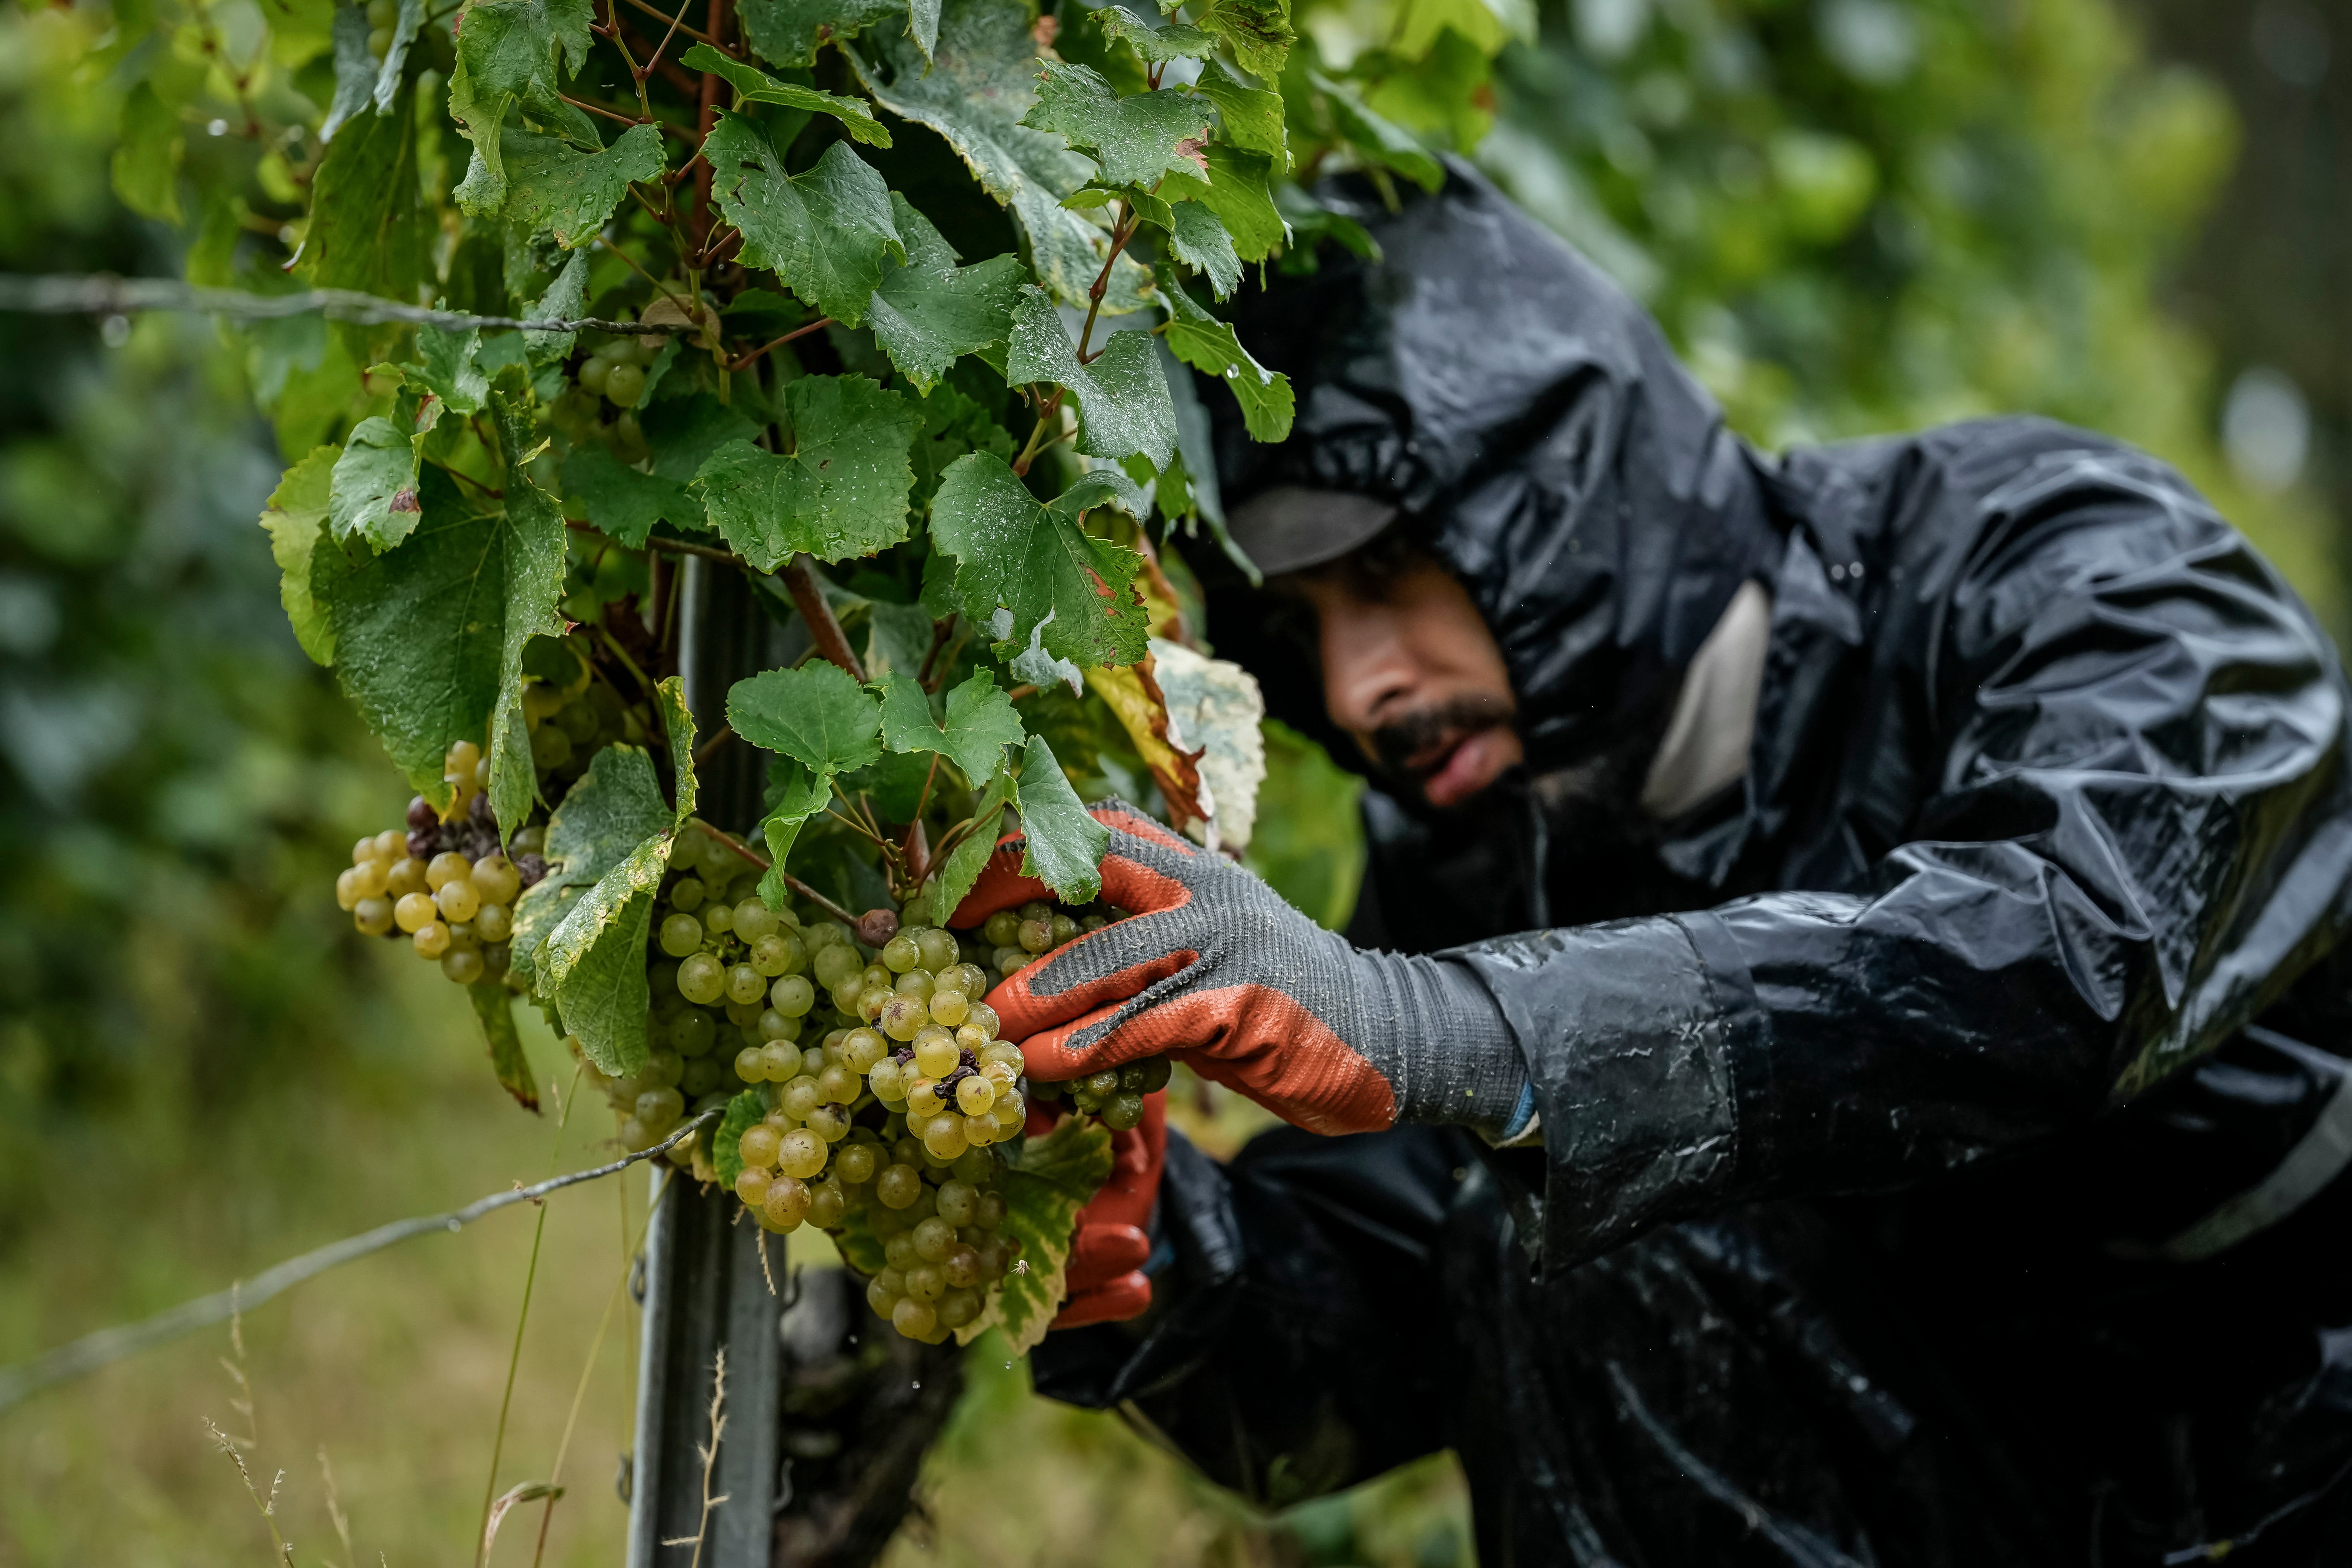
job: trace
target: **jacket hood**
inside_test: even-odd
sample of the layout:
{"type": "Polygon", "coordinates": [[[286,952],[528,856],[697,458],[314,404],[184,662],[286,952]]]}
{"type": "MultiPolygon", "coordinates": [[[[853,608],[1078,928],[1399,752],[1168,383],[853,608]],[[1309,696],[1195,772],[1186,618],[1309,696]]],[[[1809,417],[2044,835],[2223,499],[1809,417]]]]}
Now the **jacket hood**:
{"type": "MultiPolygon", "coordinates": [[[[1291,437],[1274,447],[1250,442],[1229,396],[1212,394],[1221,484],[1228,510],[1285,484],[1361,495],[1402,508],[1404,528],[1465,583],[1503,650],[1518,700],[1530,764],[1538,771],[1580,761],[1664,700],[1744,578],[1769,566],[1778,552],[1754,459],[1638,304],[1559,238],[1525,216],[1468,166],[1450,160],[1445,186],[1390,213],[1368,181],[1348,175],[1318,189],[1324,205],[1361,224],[1380,248],[1377,262],[1326,247],[1319,270],[1244,291],[1234,310],[1242,342],[1292,381],[1299,409],[1291,437]]],[[[1270,683],[1276,713],[1320,734],[1320,692],[1296,679],[1270,683]]],[[[1240,626],[1263,619],[1253,612],[1223,617],[1215,634],[1262,672],[1270,661],[1240,626]]]]}

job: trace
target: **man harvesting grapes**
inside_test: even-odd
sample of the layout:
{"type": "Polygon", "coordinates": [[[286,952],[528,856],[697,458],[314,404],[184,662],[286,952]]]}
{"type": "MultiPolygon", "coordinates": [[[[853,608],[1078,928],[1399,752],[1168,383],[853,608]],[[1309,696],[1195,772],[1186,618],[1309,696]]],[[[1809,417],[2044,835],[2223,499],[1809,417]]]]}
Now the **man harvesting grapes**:
{"type": "Polygon", "coordinates": [[[1319,931],[1239,868],[1116,807],[1103,896],[1136,914],[1023,971],[992,996],[1034,1074],[1058,1079],[1168,1051],[1294,1121],[1220,1168],[1149,1118],[1076,1240],[1066,1326],[1037,1353],[1040,1388],[1086,1404],[1126,1403],[1225,1483],[1277,1507],[1447,1446],[1463,1458],[1487,1563],[2121,1563],[2352,1562],[2352,1215],[2346,980],[2336,959],[2352,899],[2345,680],[2328,641],[2273,571],[2176,473],[2111,439],[2026,418],[1767,458],[1738,441],[1641,311],[1570,251],[1459,172],[1442,194],[1389,215],[1366,187],[1335,196],[1381,248],[1254,296],[1241,335],[1298,388],[1297,433],[1279,447],[1222,447],[1225,508],[1266,584],[1213,590],[1211,634],[1266,681],[1271,708],[1370,774],[1366,891],[1346,939],[1319,931]]]}

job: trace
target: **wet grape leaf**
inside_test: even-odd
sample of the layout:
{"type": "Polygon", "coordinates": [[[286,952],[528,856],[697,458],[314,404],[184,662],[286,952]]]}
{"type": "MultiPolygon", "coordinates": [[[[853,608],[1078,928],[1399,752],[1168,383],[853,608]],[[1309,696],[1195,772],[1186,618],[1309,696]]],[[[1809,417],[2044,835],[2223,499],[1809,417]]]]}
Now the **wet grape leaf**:
{"type": "MultiPolygon", "coordinates": [[[[576,320],[585,313],[585,289],[591,266],[587,253],[576,250],[539,300],[526,306],[523,315],[531,320],[576,320]]],[[[577,336],[575,332],[529,331],[523,334],[526,353],[534,363],[547,363],[563,360],[571,354],[577,336]]]]}
{"type": "Polygon", "coordinates": [[[1172,203],[1196,201],[1213,213],[1226,229],[1241,261],[1261,262],[1290,239],[1289,229],[1270,193],[1271,161],[1265,154],[1214,142],[1204,151],[1210,175],[1205,182],[1183,172],[1171,173],[1161,184],[1160,195],[1172,203]]]}
{"type": "Polygon", "coordinates": [[[448,111],[475,147],[471,164],[454,195],[461,210],[473,216],[493,216],[504,206],[509,193],[500,132],[510,108],[519,100],[546,114],[562,111],[562,81],[584,65],[592,42],[593,0],[482,0],[466,8],[457,37],[457,63],[449,79],[448,111]]]}
{"type": "Polygon", "coordinates": [[[490,378],[476,361],[482,342],[478,327],[457,332],[423,325],[416,330],[415,350],[418,362],[404,367],[412,382],[421,382],[453,412],[468,415],[478,412],[487,404],[490,378]]]}
{"type": "Polygon", "coordinates": [[[496,1079],[522,1108],[537,1113],[541,1105],[528,1058],[513,1015],[513,994],[501,981],[476,981],[467,987],[468,997],[483,1033],[496,1079]]]}
{"type": "Polygon", "coordinates": [[[583,443],[564,458],[561,470],[566,496],[585,505],[588,521],[601,531],[627,548],[641,549],[656,521],[666,521],[681,529],[698,531],[709,526],[703,506],[683,484],[657,474],[646,474],[622,463],[607,447],[583,443]]]}
{"type": "Polygon", "coordinates": [[[654,474],[683,485],[692,480],[709,457],[729,442],[755,436],[761,426],[738,406],[723,404],[708,393],[698,393],[688,397],[664,399],[641,412],[641,426],[652,454],[651,468],[654,474]]]}
{"type": "Polygon", "coordinates": [[[391,419],[376,415],[356,425],[333,468],[328,516],[331,531],[340,541],[359,537],[377,550],[392,549],[415,531],[422,518],[419,479],[420,458],[415,440],[399,431],[391,419]]]}
{"type": "Polygon", "coordinates": [[[1213,53],[1218,44],[1215,38],[1196,27],[1179,23],[1156,26],[1119,4],[1107,4],[1091,15],[1108,38],[1128,43],[1140,58],[1149,63],[1161,63],[1179,58],[1203,58],[1213,53]]]}
{"type": "Polygon", "coordinates": [[[782,878],[802,825],[825,808],[831,798],[831,774],[814,772],[789,756],[779,756],[772,772],[772,783],[777,772],[784,774],[782,785],[761,826],[761,833],[772,864],[758,886],[759,896],[772,908],[783,908],[791,894],[782,878]]]}
{"type": "Polygon", "coordinates": [[[1239,148],[1269,155],[1276,173],[1289,172],[1285,106],[1280,93],[1246,85],[1220,61],[1207,62],[1192,89],[1211,101],[1219,112],[1221,139],[1239,148]]]}
{"type": "Polygon", "coordinates": [[[989,1292],[980,1317],[957,1331],[959,1342],[966,1344],[991,1327],[1002,1327],[1013,1353],[1023,1353],[1041,1342],[1066,1296],[1066,1268],[1078,1211],[1109,1175],[1112,1165],[1109,1131],[1086,1119],[1067,1117],[1044,1137],[1025,1140],[1013,1168],[999,1179],[1008,1213],[998,1233],[1022,1242],[1014,1270],[989,1292]]]}
{"type": "Polygon", "coordinates": [[[756,1089],[747,1089],[734,1096],[728,1103],[727,1108],[709,1142],[711,1162],[721,1185],[731,1192],[744,1166],[739,1144],[743,1133],[764,1119],[765,1108],[756,1089]]]}
{"type": "Polygon", "coordinates": [[[669,676],[656,684],[654,703],[663,731],[675,786],[674,825],[681,828],[695,811],[699,791],[694,763],[696,724],[684,697],[682,677],[669,676]]]}
{"type": "Polygon", "coordinates": [[[652,125],[632,125],[609,146],[594,153],[576,151],[561,139],[507,130],[502,136],[502,153],[509,189],[503,214],[507,220],[534,232],[549,232],[565,249],[576,249],[602,230],[634,183],[658,181],[665,166],[659,130],[652,125]]]}
{"type": "Polygon", "coordinates": [[[330,144],[313,176],[310,223],[301,252],[304,274],[314,287],[349,289],[393,299],[412,300],[430,272],[428,246],[436,232],[421,213],[413,100],[403,96],[390,110],[366,113],[353,119],[330,144]]]}
{"type": "MultiPolygon", "coordinates": [[[[1083,510],[1104,502],[1129,481],[1108,470],[1087,475],[1053,502],[1040,505],[1003,459],[991,453],[972,453],[950,464],[934,500],[931,529],[934,543],[958,561],[954,587],[965,614],[1000,641],[1024,642],[1050,617],[1044,646],[1081,666],[1131,663],[1143,653],[1147,618],[1130,586],[1142,559],[1132,551],[1089,535],[1078,525],[1083,510]]],[[[1144,334],[1121,333],[1147,343],[1144,334]]]]}
{"type": "Polygon", "coordinates": [[[877,340],[898,370],[928,395],[957,358],[1007,341],[1013,301],[1027,275],[1016,255],[997,256],[970,267],[959,267],[957,255],[929,222],[897,192],[890,193],[898,232],[906,247],[905,265],[885,264],[881,282],[871,303],[871,327],[877,340]]]}
{"type": "Polygon", "coordinates": [[[1177,438],[1173,404],[1148,334],[1112,331],[1093,362],[1082,364],[1060,313],[1042,289],[1025,286],[1015,305],[1004,374],[1009,384],[1048,383],[1065,386],[1076,397],[1082,418],[1076,449],[1090,456],[1117,458],[1141,454],[1158,468],[1167,465],[1177,438]]]}
{"type": "Polygon", "coordinates": [[[1226,42],[1242,68],[1263,79],[1273,80],[1280,76],[1297,36],[1290,22],[1288,0],[1208,0],[1196,10],[1195,25],[1226,42]]]}
{"type": "Polygon", "coordinates": [[[529,983],[537,981],[536,957],[548,934],[564,919],[582,890],[593,886],[643,842],[675,824],[675,814],[662,797],[653,763],[645,750],[624,743],[598,749],[586,773],[573,784],[550,818],[545,847],[546,877],[520,895],[516,905],[510,962],[513,972],[529,983]]]}
{"type": "Polygon", "coordinates": [[[312,597],[310,581],[312,556],[327,518],[334,465],[341,453],[333,447],[320,447],[285,470],[259,521],[269,536],[273,559],[281,571],[280,600],[299,645],[313,661],[324,667],[333,664],[333,635],[328,616],[312,597]]]}
{"type": "Polygon", "coordinates": [[[1249,435],[1259,442],[1277,442],[1287,438],[1295,417],[1295,394],[1286,375],[1266,370],[1240,344],[1234,327],[1214,317],[1192,300],[1172,275],[1162,279],[1161,298],[1170,313],[1164,337],[1170,351],[1189,366],[1220,381],[1240,404],[1249,435]]]}
{"type": "Polygon", "coordinates": [[[1040,877],[1064,903],[1090,903],[1100,892],[1100,863],[1109,843],[1108,830],[1087,812],[1043,736],[1031,736],[1027,743],[1014,795],[1027,844],[1021,869],[1024,874],[1040,877]]]}
{"type": "Polygon", "coordinates": [[[755,121],[732,114],[723,116],[704,144],[720,208],[745,237],[738,258],[744,266],[770,268],[801,299],[850,327],[861,325],[887,258],[903,261],[906,253],[895,226],[889,194],[881,175],[855,153],[845,141],[834,143],[805,174],[792,175],[755,121]]]}
{"type": "Polygon", "coordinates": [[[1208,277],[1214,299],[1225,300],[1240,281],[1242,266],[1230,234],[1213,212],[1198,200],[1176,203],[1171,209],[1171,245],[1177,258],[1208,277]]]}
{"type": "Polygon", "coordinates": [[[981,668],[946,695],[943,721],[933,718],[929,699],[911,678],[897,675],[883,684],[882,729],[885,743],[894,752],[936,752],[953,762],[975,789],[1003,770],[1003,746],[1021,742],[1026,732],[1007,695],[996,688],[993,674],[981,668]]]}
{"type": "Polygon", "coordinates": [[[371,104],[381,66],[367,47],[371,29],[363,5],[344,0],[336,5],[331,30],[335,85],[329,109],[319,132],[322,143],[330,142],[350,118],[371,104]]]}
{"type": "Polygon", "coordinates": [[[585,1055],[603,1071],[618,1076],[637,1072],[649,1058],[648,1027],[649,986],[645,964],[655,897],[668,863],[675,835],[667,827],[637,847],[578,898],[547,937],[536,959],[537,983],[542,994],[551,992],[566,1030],[579,1038],[585,1055]]]}
{"type": "Polygon", "coordinates": [[[690,70],[714,73],[732,85],[742,100],[772,104],[829,115],[840,121],[851,137],[861,143],[887,148],[893,145],[889,132],[879,123],[863,100],[779,80],[746,63],[738,61],[707,44],[698,43],[683,56],[681,63],[690,70]]]}
{"type": "MultiPolygon", "coordinates": [[[[1011,209],[1027,238],[1037,276],[1057,298],[1082,308],[1108,251],[1108,230],[1058,204],[1096,173],[1092,161],[1070,150],[1062,138],[1018,123],[1034,104],[1039,46],[1031,33],[1031,13],[1019,0],[944,0],[935,60],[905,34],[878,31],[847,52],[862,80],[883,108],[936,131],[950,143],[991,197],[1011,209]]],[[[1150,275],[1124,255],[1115,263],[1101,308],[1108,314],[1140,309],[1150,275]]]]}
{"type": "Polygon", "coordinates": [[[816,48],[823,38],[847,39],[865,28],[908,14],[905,0],[742,0],[739,13],[753,51],[761,58],[777,67],[805,67],[814,63],[816,48]]]}
{"type": "Polygon", "coordinates": [[[1202,149],[1209,132],[1208,111],[1194,96],[1171,89],[1123,95],[1090,67],[1047,60],[1038,73],[1038,100],[1020,121],[1025,127],[1061,133],[1073,147],[1096,158],[1107,184],[1150,186],[1169,171],[1206,172],[1202,149]]]}
{"type": "Polygon", "coordinates": [[[338,680],[412,786],[439,808],[450,799],[442,777],[446,749],[458,739],[482,742],[498,700],[509,616],[536,632],[551,618],[552,598],[526,611],[509,594],[511,574],[519,594],[547,580],[541,567],[551,556],[560,574],[562,548],[561,518],[511,509],[503,516],[474,513],[434,469],[426,477],[434,511],[400,547],[379,555],[364,542],[322,540],[313,551],[312,596],[325,610],[334,641],[338,680]]]}
{"type": "Polygon", "coordinates": [[[933,871],[905,918],[945,927],[974,886],[992,853],[1012,790],[1011,773],[1001,761],[976,801],[971,818],[973,826],[933,871]]]}
{"type": "Polygon", "coordinates": [[[728,695],[728,720],[737,733],[756,746],[791,757],[821,774],[851,772],[868,764],[881,754],[881,704],[839,667],[819,659],[795,668],[772,669],[735,684],[728,695]]]}
{"type": "MultiPolygon", "coordinates": [[[[917,477],[911,500],[915,510],[927,517],[942,476],[956,458],[974,450],[990,452],[1009,462],[1017,451],[1017,442],[982,405],[950,384],[935,387],[919,405],[925,423],[910,454],[917,477]]],[[[927,582],[935,568],[927,561],[927,582]]]]}
{"type": "MultiPolygon", "coordinates": [[[[507,537],[498,689],[488,727],[489,800],[502,838],[518,830],[539,796],[530,736],[522,706],[522,659],[527,644],[536,636],[562,637],[566,623],[556,608],[562,595],[566,552],[565,527],[556,502],[531,479],[525,466],[510,462],[503,482],[507,537]]],[[[530,408],[509,390],[491,395],[502,444],[509,455],[528,452],[535,431],[530,408]]],[[[520,373],[509,370],[508,377],[520,382],[520,373]]]]}
{"type": "Polygon", "coordinates": [[[756,569],[769,573],[803,551],[827,563],[869,555],[906,538],[913,472],[908,455],[921,418],[907,398],[860,375],[802,377],[785,388],[786,424],[792,434],[792,451],[771,454],[740,438],[721,447],[703,463],[695,479],[711,525],[756,569]]]}

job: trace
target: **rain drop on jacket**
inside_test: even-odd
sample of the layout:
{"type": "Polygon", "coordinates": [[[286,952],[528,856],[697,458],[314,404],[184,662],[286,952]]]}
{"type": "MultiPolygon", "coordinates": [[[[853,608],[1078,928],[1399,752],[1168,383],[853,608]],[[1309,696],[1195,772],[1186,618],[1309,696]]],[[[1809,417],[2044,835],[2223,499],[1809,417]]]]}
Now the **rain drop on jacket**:
{"type": "MultiPolygon", "coordinates": [[[[1638,306],[1464,169],[1392,216],[1360,185],[1326,189],[1383,247],[1243,300],[1243,339],[1298,387],[1297,430],[1274,449],[1219,432],[1225,506],[1277,483],[1349,490],[1402,505],[1413,536],[1466,584],[1509,663],[1529,764],[1465,811],[1441,816],[1369,792],[1370,866],[1355,939],[1418,952],[1462,948],[1498,996],[1529,1062],[1543,1146],[1492,1152],[1447,1129],[1324,1141],[1283,1129],[1223,1167],[1175,1141],[1159,1215],[1156,1305],[1144,1320],[1054,1335],[1036,1355],[1040,1390],[1152,1424],[1223,1483],[1279,1506],[1447,1446],[1464,1458],[1484,1563],[1679,1564],[2352,1563],[2352,968],[2338,951],[2352,900],[2346,683],[2331,644],[2274,570],[2170,468],[2115,440],[2035,418],[1994,420],[1769,458],[1736,439],[1638,306]],[[1746,779],[1724,796],[1659,826],[1590,788],[1653,723],[1737,588],[1754,578],[1770,591],[1771,630],[1746,779]]],[[[1270,638],[1264,605],[1236,582],[1212,587],[1211,637],[1263,677],[1276,714],[1333,742],[1308,662],[1270,638]]]]}

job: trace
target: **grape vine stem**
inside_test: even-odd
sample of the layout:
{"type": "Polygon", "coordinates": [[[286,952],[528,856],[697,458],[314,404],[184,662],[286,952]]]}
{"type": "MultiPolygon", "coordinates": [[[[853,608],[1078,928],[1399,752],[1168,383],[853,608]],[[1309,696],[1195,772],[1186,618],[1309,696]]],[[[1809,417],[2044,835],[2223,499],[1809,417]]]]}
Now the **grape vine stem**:
{"type": "MultiPolygon", "coordinates": [[[[858,918],[816,889],[787,872],[777,870],[776,875],[797,895],[817,907],[830,917],[845,924],[854,925],[858,918]]],[[[715,839],[732,852],[763,871],[773,869],[770,859],[725,832],[697,817],[697,822],[715,839]]]]}
{"type": "Polygon", "coordinates": [[[139,1322],[100,1331],[21,1363],[0,1369],[0,1411],[41,1390],[84,1376],[112,1363],[248,1310],[314,1276],[422,1234],[455,1231],[499,1209],[540,1199],[562,1188],[608,1176],[665,1152],[722,1114],[715,1108],[686,1121],[660,1142],[610,1163],[486,1196],[458,1210],[396,1221],[300,1255],[225,1290],[187,1301],[139,1322]]]}
{"type": "Polygon", "coordinates": [[[812,638],[820,653],[863,686],[867,679],[840,625],[824,597],[808,554],[803,553],[793,556],[780,574],[795,605],[812,632],[812,638]]]}

